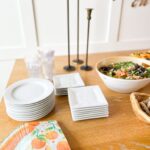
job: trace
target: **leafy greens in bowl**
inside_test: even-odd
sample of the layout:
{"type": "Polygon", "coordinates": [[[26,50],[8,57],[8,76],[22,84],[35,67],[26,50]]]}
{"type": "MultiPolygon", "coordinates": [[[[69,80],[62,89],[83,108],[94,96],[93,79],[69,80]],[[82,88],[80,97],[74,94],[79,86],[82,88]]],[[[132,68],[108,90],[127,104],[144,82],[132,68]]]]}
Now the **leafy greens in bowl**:
{"type": "Polygon", "coordinates": [[[150,66],[144,64],[140,65],[131,61],[128,61],[126,62],[112,63],[108,65],[105,65],[99,68],[100,69],[98,70],[106,75],[116,78],[127,79],[135,80],[147,78],[150,78],[150,66]]]}
{"type": "Polygon", "coordinates": [[[150,84],[150,61],[133,57],[123,56],[119,56],[121,57],[112,57],[106,58],[97,63],[96,70],[99,75],[107,87],[112,90],[117,92],[124,93],[130,93],[138,90],[142,88],[148,84],[149,82],[150,84]]]}

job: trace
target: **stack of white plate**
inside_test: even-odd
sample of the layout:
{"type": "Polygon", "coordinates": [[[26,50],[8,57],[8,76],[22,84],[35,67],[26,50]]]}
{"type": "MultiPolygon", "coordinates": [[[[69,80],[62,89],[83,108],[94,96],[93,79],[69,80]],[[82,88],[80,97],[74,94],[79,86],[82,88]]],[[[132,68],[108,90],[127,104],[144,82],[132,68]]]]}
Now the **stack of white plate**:
{"type": "Polygon", "coordinates": [[[53,84],[49,81],[44,79],[34,78],[29,78],[31,79],[27,79],[19,81],[13,84],[7,88],[5,94],[4,98],[6,107],[6,111],[9,117],[10,117],[15,120],[22,121],[31,121],[39,119],[47,115],[53,108],[55,104],[54,89],[53,84]]]}
{"type": "Polygon", "coordinates": [[[105,117],[108,117],[109,115],[108,107],[108,103],[101,90],[99,87],[100,86],[86,86],[88,87],[72,88],[68,89],[69,103],[71,111],[72,118],[74,121],[90,119],[105,117]]]}
{"type": "Polygon", "coordinates": [[[58,95],[68,95],[68,88],[77,87],[85,86],[84,85],[84,83],[79,73],[73,73],[71,74],[57,75],[53,77],[53,79],[55,90],[55,94],[58,95]]]}

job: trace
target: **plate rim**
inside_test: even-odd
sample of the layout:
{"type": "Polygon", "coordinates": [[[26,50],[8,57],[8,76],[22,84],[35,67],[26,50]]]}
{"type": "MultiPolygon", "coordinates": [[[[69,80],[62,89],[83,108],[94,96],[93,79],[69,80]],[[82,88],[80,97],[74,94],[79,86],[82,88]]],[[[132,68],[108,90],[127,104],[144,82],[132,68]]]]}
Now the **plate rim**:
{"type": "Polygon", "coordinates": [[[52,94],[54,90],[54,86],[53,85],[49,80],[37,78],[28,78],[30,79],[26,79],[18,81],[14,83],[7,88],[6,88],[4,96],[4,101],[5,99],[6,103],[19,105],[25,105],[37,103],[43,100],[52,94]],[[33,101],[32,102],[30,101],[26,101],[19,103],[19,101],[14,101],[14,98],[12,96],[12,90],[18,86],[19,86],[25,83],[30,83],[32,82],[39,82],[45,86],[47,86],[48,87],[46,92],[42,96],[37,98],[33,101]]]}

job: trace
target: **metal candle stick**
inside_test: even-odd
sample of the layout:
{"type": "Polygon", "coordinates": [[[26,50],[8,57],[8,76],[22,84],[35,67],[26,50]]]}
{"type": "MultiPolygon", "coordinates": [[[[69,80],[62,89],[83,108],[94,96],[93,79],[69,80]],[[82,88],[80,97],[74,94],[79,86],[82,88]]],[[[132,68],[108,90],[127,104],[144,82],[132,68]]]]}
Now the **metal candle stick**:
{"type": "Polygon", "coordinates": [[[80,33],[79,35],[80,31],[80,18],[79,20],[80,16],[80,5],[79,1],[81,0],[77,0],[77,58],[74,60],[72,61],[78,64],[82,64],[83,62],[83,60],[79,59],[79,43],[80,33]]]}
{"type": "Polygon", "coordinates": [[[67,26],[68,40],[68,66],[66,66],[65,65],[64,70],[69,71],[74,71],[75,69],[75,67],[70,65],[70,15],[69,4],[69,0],[67,0],[67,26]]]}
{"type": "Polygon", "coordinates": [[[85,64],[83,67],[82,65],[80,69],[83,70],[88,71],[92,70],[92,67],[88,65],[88,55],[89,45],[89,41],[90,27],[90,23],[92,11],[94,9],[88,8],[87,11],[88,27],[87,28],[87,45],[86,58],[85,64]]]}

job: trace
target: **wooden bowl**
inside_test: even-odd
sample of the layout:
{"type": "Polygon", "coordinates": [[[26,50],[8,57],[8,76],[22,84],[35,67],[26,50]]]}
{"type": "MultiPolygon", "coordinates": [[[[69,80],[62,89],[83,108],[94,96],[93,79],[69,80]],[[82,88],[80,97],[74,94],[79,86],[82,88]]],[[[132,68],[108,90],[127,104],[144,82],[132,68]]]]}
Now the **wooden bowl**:
{"type": "Polygon", "coordinates": [[[131,94],[130,97],[131,102],[133,110],[135,114],[140,120],[145,122],[146,123],[150,124],[150,117],[147,113],[143,111],[139,103],[145,100],[149,97],[150,97],[150,94],[135,92],[131,94]]]}

